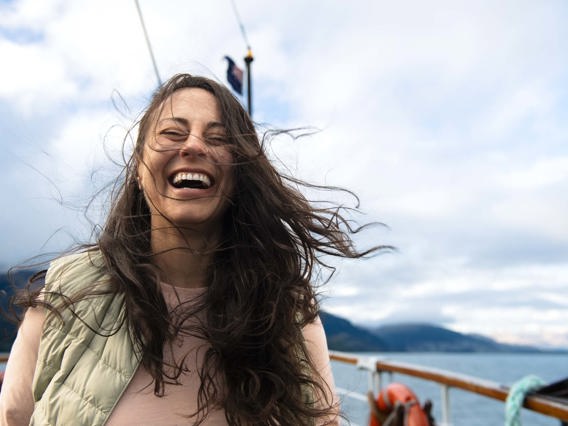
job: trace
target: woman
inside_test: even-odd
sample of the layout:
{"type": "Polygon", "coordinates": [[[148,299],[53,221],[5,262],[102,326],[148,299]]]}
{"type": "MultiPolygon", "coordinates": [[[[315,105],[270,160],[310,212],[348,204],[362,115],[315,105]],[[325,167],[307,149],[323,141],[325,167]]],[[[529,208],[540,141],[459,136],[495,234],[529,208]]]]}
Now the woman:
{"type": "Polygon", "coordinates": [[[0,401],[3,424],[142,424],[283,425],[338,424],[338,414],[324,333],[318,315],[316,296],[310,282],[318,266],[325,266],[317,255],[356,257],[366,255],[355,250],[348,233],[354,232],[336,210],[315,208],[275,170],[264,154],[250,117],[226,88],[209,79],[187,75],[176,75],[157,91],[139,124],[139,133],[133,155],[125,169],[124,180],[112,200],[110,213],[95,244],[57,260],[37,278],[46,282],[41,292],[31,293],[19,303],[28,308],[10,357],[0,401]]]}

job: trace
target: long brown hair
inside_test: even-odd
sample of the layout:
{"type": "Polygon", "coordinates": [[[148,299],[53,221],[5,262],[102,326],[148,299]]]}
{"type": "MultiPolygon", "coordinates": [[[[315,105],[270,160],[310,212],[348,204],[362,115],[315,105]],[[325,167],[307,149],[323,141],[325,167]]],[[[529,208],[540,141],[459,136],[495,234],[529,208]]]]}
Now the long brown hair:
{"type": "Polygon", "coordinates": [[[200,374],[201,382],[198,397],[198,412],[192,416],[198,424],[203,422],[209,409],[215,406],[223,407],[229,424],[304,425],[333,413],[332,401],[326,399],[330,392],[312,363],[301,330],[317,318],[319,310],[316,292],[312,283],[325,265],[323,257],[328,256],[359,258],[384,247],[378,245],[362,252],[355,249],[351,236],[360,230],[345,218],[345,210],[339,207],[321,207],[309,202],[297,188],[305,183],[279,173],[267,157],[252,121],[237,99],[225,87],[210,79],[184,74],[174,76],[156,91],[140,122],[134,151],[112,196],[110,212],[93,248],[99,248],[105,259],[113,290],[124,294],[126,318],[133,343],[141,349],[143,366],[153,377],[155,395],[163,395],[164,384],[179,377],[183,366],[176,365],[176,374],[168,376],[164,368],[163,347],[173,340],[180,327],[171,317],[158,284],[160,273],[152,262],[150,243],[150,211],[137,182],[137,171],[141,163],[145,138],[157,112],[175,91],[185,88],[201,88],[213,94],[217,100],[234,158],[233,173],[235,183],[230,205],[224,215],[222,241],[215,249],[208,273],[207,290],[201,304],[184,313],[184,319],[201,311],[205,312],[206,320],[193,331],[210,342],[200,374]]]}

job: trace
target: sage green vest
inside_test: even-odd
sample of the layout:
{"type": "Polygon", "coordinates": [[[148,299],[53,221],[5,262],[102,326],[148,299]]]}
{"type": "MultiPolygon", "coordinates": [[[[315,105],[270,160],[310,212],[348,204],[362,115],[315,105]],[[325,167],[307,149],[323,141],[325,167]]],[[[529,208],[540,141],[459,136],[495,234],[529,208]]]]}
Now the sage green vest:
{"type": "MultiPolygon", "coordinates": [[[[108,278],[100,252],[93,251],[63,257],[53,262],[48,270],[45,287],[46,292],[45,299],[60,309],[62,320],[48,310],[40,344],[33,386],[35,405],[30,425],[87,426],[104,425],[140,364],[140,353],[132,344],[124,318],[123,295],[110,294],[79,297],[79,301],[63,309],[65,300],[92,290],[104,290],[108,284],[108,278]]],[[[304,387],[304,397],[307,404],[312,404],[314,400],[311,390],[304,387]]]]}
{"type": "MultiPolygon", "coordinates": [[[[91,426],[104,424],[139,366],[140,360],[132,345],[124,319],[123,295],[104,295],[81,297],[79,301],[60,311],[63,321],[48,311],[41,339],[33,386],[35,406],[30,425],[80,425],[91,426]]],[[[100,252],[92,251],[59,258],[51,264],[46,277],[46,300],[58,307],[63,307],[65,296],[70,297],[94,289],[103,289],[109,284],[100,252]]]]}

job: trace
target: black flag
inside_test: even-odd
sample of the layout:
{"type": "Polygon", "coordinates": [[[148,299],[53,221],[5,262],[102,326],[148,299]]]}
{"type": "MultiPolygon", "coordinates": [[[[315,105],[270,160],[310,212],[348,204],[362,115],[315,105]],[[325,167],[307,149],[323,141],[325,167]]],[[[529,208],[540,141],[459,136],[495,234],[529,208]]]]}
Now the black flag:
{"type": "Polygon", "coordinates": [[[227,75],[227,79],[232,88],[236,92],[240,95],[242,95],[243,76],[243,70],[238,67],[233,60],[233,59],[226,55],[225,58],[228,62],[227,75]]]}

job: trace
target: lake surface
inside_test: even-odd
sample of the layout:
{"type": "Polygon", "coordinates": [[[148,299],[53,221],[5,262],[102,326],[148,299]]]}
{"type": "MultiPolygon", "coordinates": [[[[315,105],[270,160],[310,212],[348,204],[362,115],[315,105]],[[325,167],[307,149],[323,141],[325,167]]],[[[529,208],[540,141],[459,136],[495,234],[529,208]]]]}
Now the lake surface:
{"type": "MultiPolygon", "coordinates": [[[[431,353],[418,354],[414,353],[390,353],[388,354],[365,354],[365,356],[375,356],[381,359],[404,362],[442,369],[469,375],[510,386],[527,375],[534,374],[548,383],[568,377],[568,355],[564,354],[465,354],[431,353]]],[[[504,424],[504,403],[456,389],[450,389],[451,422],[455,426],[496,426],[504,424]]],[[[359,371],[354,366],[333,362],[332,365],[337,386],[355,392],[366,393],[368,386],[368,376],[366,372],[359,371]]],[[[395,374],[392,381],[403,382],[414,390],[421,402],[428,398],[434,403],[434,415],[437,421],[441,423],[440,385],[402,375],[395,374]]],[[[352,425],[366,426],[368,422],[368,409],[365,402],[342,397],[342,408],[352,425]]],[[[523,426],[559,426],[560,422],[557,419],[523,410],[521,416],[523,426]]],[[[384,384],[389,381],[388,375],[383,375],[384,384]]]]}

